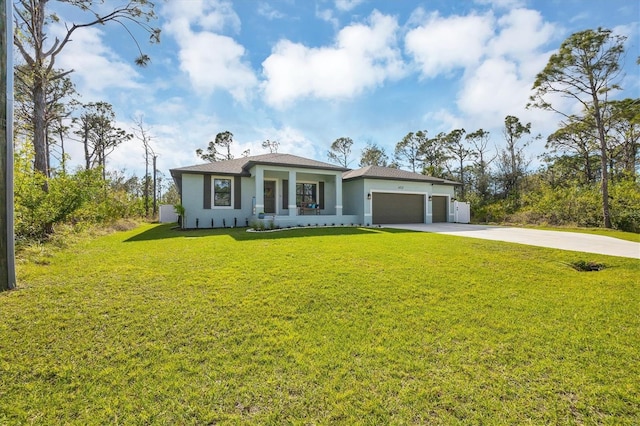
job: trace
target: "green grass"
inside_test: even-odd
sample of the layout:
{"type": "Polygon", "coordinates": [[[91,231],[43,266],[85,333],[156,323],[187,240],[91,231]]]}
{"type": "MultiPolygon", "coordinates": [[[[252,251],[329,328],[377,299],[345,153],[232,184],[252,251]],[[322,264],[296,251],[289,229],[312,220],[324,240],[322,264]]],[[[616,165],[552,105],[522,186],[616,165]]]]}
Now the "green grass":
{"type": "Polygon", "coordinates": [[[605,236],[635,242],[640,242],[640,233],[627,232],[623,231],[603,228],[592,228],[570,227],[561,227],[539,226],[528,225],[525,227],[529,228],[558,231],[567,232],[584,233],[605,236]]]}
{"type": "Polygon", "coordinates": [[[449,236],[379,229],[331,228],[252,234],[241,230],[173,231],[167,226],[147,225],[133,231],[118,233],[73,245],[40,261],[19,264],[19,290],[0,294],[0,424],[468,424],[640,424],[640,261],[449,236]],[[579,261],[605,263],[606,269],[596,272],[577,272],[570,264],[579,261]]]}

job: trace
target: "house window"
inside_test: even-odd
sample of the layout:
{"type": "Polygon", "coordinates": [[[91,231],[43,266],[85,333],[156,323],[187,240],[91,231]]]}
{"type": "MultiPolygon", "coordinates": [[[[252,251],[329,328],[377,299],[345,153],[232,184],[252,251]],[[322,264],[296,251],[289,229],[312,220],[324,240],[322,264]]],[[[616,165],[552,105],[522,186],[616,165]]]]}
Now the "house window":
{"type": "Polygon", "coordinates": [[[296,183],[296,202],[297,206],[301,206],[304,203],[316,203],[317,183],[296,183]]]}
{"type": "Polygon", "coordinates": [[[214,207],[230,207],[232,202],[232,194],[231,179],[215,178],[213,191],[214,191],[213,203],[214,207]]]}

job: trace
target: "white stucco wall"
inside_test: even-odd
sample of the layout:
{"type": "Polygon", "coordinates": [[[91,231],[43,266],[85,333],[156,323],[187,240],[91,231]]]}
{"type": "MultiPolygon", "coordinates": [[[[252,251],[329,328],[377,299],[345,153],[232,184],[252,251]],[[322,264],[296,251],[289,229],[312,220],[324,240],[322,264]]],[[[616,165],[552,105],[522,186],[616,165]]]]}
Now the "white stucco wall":
{"type": "MultiPolygon", "coordinates": [[[[255,191],[252,179],[243,177],[241,179],[241,209],[233,209],[233,201],[231,207],[206,209],[204,207],[204,175],[200,174],[183,174],[182,179],[182,204],[185,209],[185,221],[183,226],[186,228],[210,228],[213,220],[213,227],[232,226],[237,223],[237,226],[245,226],[247,221],[251,219],[253,198],[255,195],[255,191]]],[[[229,177],[234,181],[234,176],[229,177]]],[[[228,179],[229,176],[222,176],[228,179]]]]}
{"type": "Polygon", "coordinates": [[[366,197],[366,192],[364,192],[364,181],[360,179],[344,182],[343,183],[343,210],[344,214],[357,215],[359,222],[364,222],[364,212],[366,197]]]}

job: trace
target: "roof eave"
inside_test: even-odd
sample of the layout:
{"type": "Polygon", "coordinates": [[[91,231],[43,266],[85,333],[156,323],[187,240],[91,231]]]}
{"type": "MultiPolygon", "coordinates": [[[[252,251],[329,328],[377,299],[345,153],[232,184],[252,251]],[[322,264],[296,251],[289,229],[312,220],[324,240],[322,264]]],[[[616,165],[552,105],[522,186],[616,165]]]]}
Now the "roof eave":
{"type": "Polygon", "coordinates": [[[396,181],[418,182],[435,184],[456,185],[461,185],[460,183],[438,179],[437,178],[429,179],[417,179],[397,177],[368,176],[362,175],[353,177],[343,178],[343,181],[348,181],[360,179],[390,180],[396,181]]]}
{"type": "Polygon", "coordinates": [[[338,167],[328,166],[321,166],[307,165],[287,163],[278,163],[262,161],[248,161],[243,167],[245,171],[250,169],[256,165],[260,165],[281,167],[290,168],[297,168],[317,170],[327,170],[343,172],[346,172],[352,169],[338,167]]]}
{"type": "Polygon", "coordinates": [[[234,176],[249,177],[250,175],[248,172],[244,171],[241,173],[228,172],[216,171],[192,170],[171,169],[170,170],[171,175],[174,176],[174,173],[185,174],[213,175],[220,176],[234,176]]]}

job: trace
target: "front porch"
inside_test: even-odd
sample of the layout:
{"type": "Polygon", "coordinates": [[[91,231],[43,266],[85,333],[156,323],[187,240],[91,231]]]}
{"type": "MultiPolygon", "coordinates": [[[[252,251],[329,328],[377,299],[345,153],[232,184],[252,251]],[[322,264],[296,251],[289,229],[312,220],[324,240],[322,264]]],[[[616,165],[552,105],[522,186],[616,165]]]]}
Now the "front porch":
{"type": "Polygon", "coordinates": [[[255,186],[255,195],[253,199],[252,212],[253,219],[258,219],[261,214],[268,218],[276,217],[277,222],[291,224],[299,224],[350,223],[354,218],[344,219],[342,201],[342,171],[337,170],[294,168],[259,164],[252,168],[251,173],[255,186]]]}

